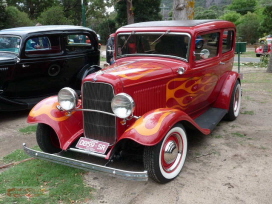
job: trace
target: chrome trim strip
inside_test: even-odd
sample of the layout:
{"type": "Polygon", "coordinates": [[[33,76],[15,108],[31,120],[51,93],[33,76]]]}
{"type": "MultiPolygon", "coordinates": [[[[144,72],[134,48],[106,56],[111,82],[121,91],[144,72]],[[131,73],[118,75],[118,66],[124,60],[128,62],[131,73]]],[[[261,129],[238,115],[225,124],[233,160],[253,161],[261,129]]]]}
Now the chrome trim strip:
{"type": "Polygon", "coordinates": [[[104,158],[105,160],[106,156],[106,155],[101,154],[93,152],[91,152],[75,148],[69,148],[68,150],[81,153],[90,155],[102,158],[104,158]]]}
{"type": "MultiPolygon", "coordinates": [[[[109,115],[116,117],[118,117],[116,115],[111,113],[97,110],[89,109],[75,109],[70,112],[75,111],[82,111],[93,112],[97,112],[109,115]]],[[[129,117],[133,118],[138,119],[142,116],[136,116],[132,115],[126,118],[131,118],[129,117]]],[[[64,109],[63,111],[65,111],[64,109]]]]}
{"type": "Polygon", "coordinates": [[[28,148],[24,142],[23,147],[25,152],[29,155],[35,158],[39,158],[44,160],[49,161],[60,164],[89,171],[97,171],[105,173],[112,176],[117,177],[124,179],[138,181],[147,181],[148,179],[147,171],[140,172],[132,171],[128,171],[109,167],[95,164],[82,161],[69,158],[65,157],[38,151],[28,148]]]}
{"type": "Polygon", "coordinates": [[[70,111],[83,111],[92,112],[96,112],[105,114],[110,115],[115,117],[115,114],[107,112],[97,110],[89,109],[75,109],[70,111]]]}

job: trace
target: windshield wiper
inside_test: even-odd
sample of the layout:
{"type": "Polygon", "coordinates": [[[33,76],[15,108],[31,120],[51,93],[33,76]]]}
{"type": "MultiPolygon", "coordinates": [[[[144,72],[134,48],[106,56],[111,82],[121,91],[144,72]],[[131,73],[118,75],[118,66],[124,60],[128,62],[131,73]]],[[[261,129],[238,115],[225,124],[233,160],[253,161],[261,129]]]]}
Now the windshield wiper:
{"type": "Polygon", "coordinates": [[[162,37],[166,34],[170,33],[170,30],[168,30],[165,32],[155,40],[149,45],[152,45],[156,42],[162,37]]]}
{"type": "Polygon", "coordinates": [[[132,35],[133,34],[135,34],[135,31],[132,31],[125,42],[124,43],[124,44],[121,49],[123,49],[126,45],[128,41],[132,35]]]}

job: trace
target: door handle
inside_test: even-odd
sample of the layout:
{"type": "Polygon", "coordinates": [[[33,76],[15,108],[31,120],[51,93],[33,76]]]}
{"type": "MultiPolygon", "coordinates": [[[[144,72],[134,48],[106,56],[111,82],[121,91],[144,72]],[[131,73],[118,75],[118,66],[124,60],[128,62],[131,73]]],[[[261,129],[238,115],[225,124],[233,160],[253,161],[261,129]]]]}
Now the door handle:
{"type": "Polygon", "coordinates": [[[222,65],[227,64],[225,62],[221,62],[218,64],[222,65]]]}
{"type": "Polygon", "coordinates": [[[22,67],[25,68],[30,66],[31,65],[27,65],[23,64],[22,67]]]}

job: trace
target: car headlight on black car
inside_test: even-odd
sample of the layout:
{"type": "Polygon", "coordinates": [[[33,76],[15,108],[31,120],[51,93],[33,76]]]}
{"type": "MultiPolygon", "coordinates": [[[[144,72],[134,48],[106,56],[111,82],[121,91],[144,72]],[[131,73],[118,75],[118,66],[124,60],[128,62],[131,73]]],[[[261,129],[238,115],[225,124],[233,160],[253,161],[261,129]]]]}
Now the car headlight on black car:
{"type": "Polygon", "coordinates": [[[69,111],[75,108],[78,102],[78,97],[76,92],[72,89],[68,87],[65,87],[60,90],[58,94],[58,100],[60,107],[64,110],[69,111]]]}
{"type": "Polygon", "coordinates": [[[111,107],[114,114],[118,117],[123,119],[128,117],[132,115],[134,111],[135,107],[135,105],[134,101],[131,96],[125,93],[119,93],[112,99],[111,103],[111,107]]]}

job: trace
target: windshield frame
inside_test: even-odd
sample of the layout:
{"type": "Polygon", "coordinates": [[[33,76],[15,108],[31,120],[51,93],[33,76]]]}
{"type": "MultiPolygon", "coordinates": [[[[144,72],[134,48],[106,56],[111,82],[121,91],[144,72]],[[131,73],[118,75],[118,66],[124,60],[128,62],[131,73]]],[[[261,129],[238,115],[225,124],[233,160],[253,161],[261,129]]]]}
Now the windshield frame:
{"type": "MultiPolygon", "coordinates": [[[[189,61],[189,53],[192,38],[190,34],[185,32],[171,32],[168,30],[166,31],[153,31],[149,32],[145,31],[141,31],[135,32],[136,31],[118,33],[116,37],[114,38],[116,39],[115,46],[116,59],[118,59],[130,56],[143,56],[162,57],[173,58],[181,60],[187,62],[189,61]],[[133,37],[135,34],[136,36],[143,35],[150,35],[157,35],[157,39],[156,37],[155,41],[158,41],[158,37],[160,39],[165,36],[169,37],[170,36],[183,36],[188,37],[186,44],[187,44],[186,49],[187,47],[186,56],[186,57],[177,56],[168,54],[154,53],[133,53],[118,54],[122,51],[119,50],[125,46],[118,45],[121,36],[127,36],[126,43],[127,43],[128,40],[127,39],[133,37]]],[[[153,41],[153,43],[154,45],[155,43],[153,41]]],[[[151,43],[150,46],[152,43],[152,41],[151,43]]]]}

